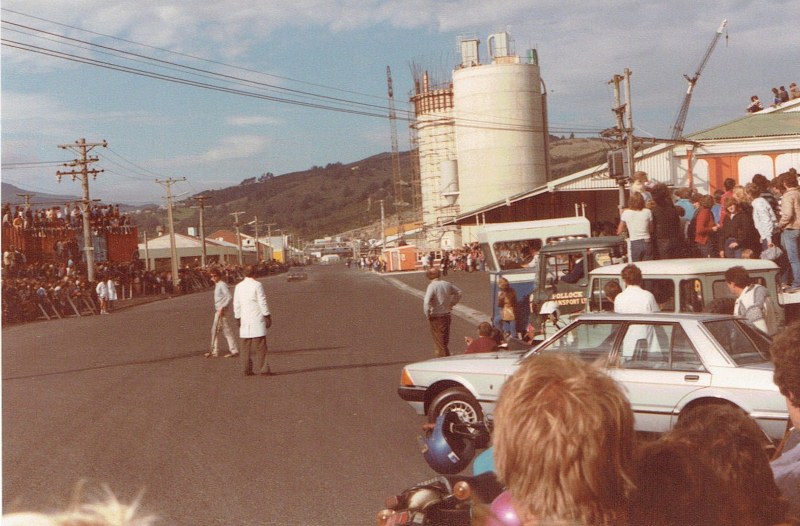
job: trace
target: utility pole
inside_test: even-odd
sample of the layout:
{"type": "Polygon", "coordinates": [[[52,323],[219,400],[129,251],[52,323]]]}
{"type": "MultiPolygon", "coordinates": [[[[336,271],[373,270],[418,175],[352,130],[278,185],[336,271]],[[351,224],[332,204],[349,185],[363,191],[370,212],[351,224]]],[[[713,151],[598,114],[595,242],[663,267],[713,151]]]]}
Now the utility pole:
{"type": "Polygon", "coordinates": [[[386,250],[386,245],[385,224],[384,201],[383,199],[380,200],[381,216],[381,224],[382,246],[382,251],[386,250]]]}
{"type": "Polygon", "coordinates": [[[177,289],[180,284],[180,279],[178,267],[178,258],[174,228],[173,209],[173,196],[171,191],[171,187],[173,183],[186,180],[186,177],[178,179],[171,178],[164,180],[160,180],[156,179],[156,183],[160,184],[166,188],[167,196],[166,195],[167,202],[168,222],[171,252],[171,270],[172,274],[173,292],[177,289]]]}
{"type": "Polygon", "coordinates": [[[241,210],[240,212],[236,212],[229,214],[234,216],[235,220],[234,224],[236,231],[237,244],[238,252],[238,263],[241,267],[243,264],[243,257],[241,239],[240,234],[240,230],[239,215],[244,214],[241,210]]]}
{"type": "Polygon", "coordinates": [[[261,260],[260,255],[260,245],[258,237],[258,218],[256,214],[254,217],[254,233],[255,239],[256,257],[257,255],[256,261],[258,264],[261,260]]]}
{"type": "Polygon", "coordinates": [[[266,225],[268,229],[268,234],[269,258],[270,262],[274,257],[274,252],[272,243],[271,238],[271,227],[276,225],[276,223],[268,223],[266,225]]]}
{"type": "Polygon", "coordinates": [[[614,75],[608,83],[614,85],[615,106],[611,109],[615,113],[616,127],[605,131],[603,135],[612,137],[618,144],[618,148],[609,154],[609,174],[618,181],[619,189],[619,206],[620,214],[625,205],[625,184],[633,174],[634,160],[632,113],[630,107],[630,70],[626,68],[624,75],[614,75]],[[621,85],[623,81],[626,100],[624,104],[621,99],[621,85]]]}
{"type": "Polygon", "coordinates": [[[199,196],[197,197],[193,197],[192,199],[198,202],[199,214],[199,232],[201,240],[201,245],[202,249],[201,256],[201,264],[204,268],[207,262],[206,239],[204,225],[204,211],[205,201],[210,198],[207,196],[199,196]]]}
{"type": "Polygon", "coordinates": [[[97,174],[104,172],[104,170],[89,169],[90,164],[99,161],[98,157],[89,157],[89,152],[98,146],[107,147],[107,143],[104,139],[101,143],[87,143],[85,139],[81,138],[73,144],[58,145],[59,148],[72,150],[81,157],[69,163],[62,164],[64,166],[76,168],[68,172],[56,171],[56,177],[59,182],[64,175],[69,175],[74,182],[77,175],[81,177],[83,198],[81,203],[83,224],[84,250],[87,268],[87,278],[90,283],[94,282],[95,275],[94,260],[94,249],[92,240],[90,219],[89,214],[90,210],[89,175],[96,179],[97,174]]]}

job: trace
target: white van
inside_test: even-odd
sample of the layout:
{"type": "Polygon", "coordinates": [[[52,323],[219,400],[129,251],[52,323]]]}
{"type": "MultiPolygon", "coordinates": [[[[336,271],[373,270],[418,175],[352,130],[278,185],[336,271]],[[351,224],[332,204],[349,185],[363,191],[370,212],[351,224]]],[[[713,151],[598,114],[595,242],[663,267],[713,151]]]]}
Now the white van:
{"type": "MultiPolygon", "coordinates": [[[[641,271],[644,281],[643,288],[653,293],[662,312],[707,312],[711,301],[727,298],[734,299],[725,281],[724,274],[726,270],[734,266],[744,266],[752,280],[765,286],[778,307],[779,326],[783,326],[786,318],[779,286],[779,268],[773,261],[756,259],[694,258],[684,259],[642,261],[634,263],[641,271]]],[[[613,302],[606,298],[603,289],[607,281],[614,280],[624,287],[620,274],[626,264],[617,264],[597,268],[591,271],[586,312],[613,311],[613,302]]]]}

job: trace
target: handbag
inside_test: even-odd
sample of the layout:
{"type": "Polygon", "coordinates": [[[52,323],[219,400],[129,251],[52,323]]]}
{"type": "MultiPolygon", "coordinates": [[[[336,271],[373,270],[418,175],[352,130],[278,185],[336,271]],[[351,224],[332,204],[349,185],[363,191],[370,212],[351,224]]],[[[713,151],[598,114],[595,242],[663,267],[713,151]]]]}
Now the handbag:
{"type": "Polygon", "coordinates": [[[760,256],[762,259],[774,261],[780,258],[783,254],[782,249],[778,245],[774,245],[769,247],[763,251],[760,256]]]}
{"type": "Polygon", "coordinates": [[[514,321],[515,319],[514,310],[512,305],[507,304],[502,307],[502,321],[514,321]]]}

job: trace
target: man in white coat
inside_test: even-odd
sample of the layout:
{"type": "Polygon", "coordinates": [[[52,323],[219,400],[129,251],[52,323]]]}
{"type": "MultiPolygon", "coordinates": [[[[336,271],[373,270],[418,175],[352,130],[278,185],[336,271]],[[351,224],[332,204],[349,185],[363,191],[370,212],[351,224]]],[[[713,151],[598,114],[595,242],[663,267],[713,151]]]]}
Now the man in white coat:
{"type": "Polygon", "coordinates": [[[267,344],[266,339],[267,329],[271,324],[271,317],[268,307],[263,285],[254,279],[255,271],[253,265],[247,265],[244,269],[244,279],[235,288],[233,301],[235,318],[239,321],[239,334],[241,342],[241,353],[244,376],[254,375],[255,356],[256,352],[260,356],[261,366],[259,373],[266,376],[270,376],[274,374],[270,369],[267,359],[267,344]]]}
{"type": "Polygon", "coordinates": [[[108,290],[107,283],[101,275],[98,279],[95,291],[99,300],[100,314],[108,314],[107,305],[108,307],[108,290]]]}

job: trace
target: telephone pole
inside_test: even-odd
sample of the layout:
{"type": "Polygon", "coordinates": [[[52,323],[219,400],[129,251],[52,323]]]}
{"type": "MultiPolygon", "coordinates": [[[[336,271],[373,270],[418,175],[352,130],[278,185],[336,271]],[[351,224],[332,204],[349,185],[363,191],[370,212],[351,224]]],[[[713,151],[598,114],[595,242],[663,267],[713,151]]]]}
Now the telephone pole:
{"type": "Polygon", "coordinates": [[[94,282],[95,273],[94,262],[94,250],[91,233],[90,214],[89,174],[95,179],[97,175],[105,170],[88,169],[90,164],[99,161],[98,156],[90,157],[89,152],[98,146],[107,147],[107,143],[104,139],[101,143],[87,143],[85,139],[81,138],[73,144],[58,145],[59,148],[72,150],[81,157],[63,165],[74,169],[67,172],[56,171],[56,177],[59,182],[64,175],[70,175],[73,181],[80,175],[81,180],[83,197],[81,203],[83,226],[84,247],[87,269],[87,278],[90,283],[94,282]]]}
{"type": "Polygon", "coordinates": [[[235,220],[234,224],[236,231],[237,244],[238,252],[238,263],[241,267],[243,264],[243,259],[242,246],[240,232],[240,228],[239,215],[243,214],[245,213],[241,211],[232,213],[230,214],[234,216],[235,220]]]}
{"type": "Polygon", "coordinates": [[[194,197],[192,198],[200,204],[198,205],[199,211],[199,232],[201,240],[201,245],[202,249],[201,256],[201,264],[204,268],[206,265],[206,259],[207,255],[206,248],[206,241],[204,225],[204,211],[205,201],[210,198],[207,196],[200,196],[198,197],[194,197]]]}
{"type": "Polygon", "coordinates": [[[269,257],[268,261],[270,261],[274,258],[273,256],[274,252],[273,247],[271,240],[271,227],[276,225],[276,223],[268,223],[264,226],[266,226],[268,230],[267,238],[268,238],[269,253],[269,257]]]}
{"type": "Polygon", "coordinates": [[[173,197],[171,187],[175,182],[186,181],[185,177],[178,179],[169,178],[165,180],[160,180],[156,179],[156,183],[165,187],[167,195],[166,196],[167,202],[168,222],[171,252],[171,266],[173,289],[174,292],[180,284],[180,278],[178,269],[179,265],[174,227],[173,210],[173,197]]]}
{"type": "Polygon", "coordinates": [[[634,172],[634,141],[631,102],[630,81],[631,71],[626,68],[623,75],[615,74],[609,83],[614,85],[615,106],[611,109],[615,113],[616,127],[605,131],[604,135],[612,137],[618,144],[618,148],[609,154],[609,175],[617,180],[619,187],[619,208],[621,212],[625,205],[625,185],[634,172]],[[623,86],[626,102],[622,102],[621,84],[623,86]]]}

